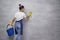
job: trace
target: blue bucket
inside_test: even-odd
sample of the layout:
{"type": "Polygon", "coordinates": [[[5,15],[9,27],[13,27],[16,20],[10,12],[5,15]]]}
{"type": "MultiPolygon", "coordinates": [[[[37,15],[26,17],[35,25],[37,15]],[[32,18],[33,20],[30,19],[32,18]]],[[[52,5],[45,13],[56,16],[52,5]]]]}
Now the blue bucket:
{"type": "Polygon", "coordinates": [[[14,28],[13,27],[6,30],[9,37],[10,36],[14,35],[14,28]]]}

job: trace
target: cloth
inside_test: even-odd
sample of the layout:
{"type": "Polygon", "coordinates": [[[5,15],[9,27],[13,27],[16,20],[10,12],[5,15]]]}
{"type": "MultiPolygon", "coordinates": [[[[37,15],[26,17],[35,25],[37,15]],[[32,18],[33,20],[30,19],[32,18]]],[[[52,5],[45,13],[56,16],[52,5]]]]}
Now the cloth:
{"type": "Polygon", "coordinates": [[[19,21],[16,21],[15,24],[15,29],[16,27],[17,35],[16,40],[20,40],[21,38],[22,33],[23,35],[23,19],[19,21]]]}
{"type": "Polygon", "coordinates": [[[16,17],[16,21],[18,21],[26,17],[25,13],[23,12],[17,12],[14,17],[16,17]]]}
{"type": "Polygon", "coordinates": [[[16,36],[18,33],[15,27],[15,32],[16,36]]]}

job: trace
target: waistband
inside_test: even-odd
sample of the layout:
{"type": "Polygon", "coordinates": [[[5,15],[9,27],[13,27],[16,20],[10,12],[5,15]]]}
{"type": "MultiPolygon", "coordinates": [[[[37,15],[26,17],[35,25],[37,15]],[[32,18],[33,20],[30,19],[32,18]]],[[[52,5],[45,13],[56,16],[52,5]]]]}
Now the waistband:
{"type": "Polygon", "coordinates": [[[24,19],[20,19],[22,20],[17,21],[15,22],[20,22],[24,19]]]}

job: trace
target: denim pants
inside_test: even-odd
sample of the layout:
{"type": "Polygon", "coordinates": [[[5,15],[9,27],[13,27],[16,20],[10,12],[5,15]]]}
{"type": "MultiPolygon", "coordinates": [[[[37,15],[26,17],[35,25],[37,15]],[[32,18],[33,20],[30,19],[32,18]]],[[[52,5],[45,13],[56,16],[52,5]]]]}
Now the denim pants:
{"type": "Polygon", "coordinates": [[[21,38],[22,33],[23,35],[23,20],[19,20],[21,21],[16,21],[15,23],[15,27],[18,34],[17,35],[16,40],[20,40],[21,38]]]}

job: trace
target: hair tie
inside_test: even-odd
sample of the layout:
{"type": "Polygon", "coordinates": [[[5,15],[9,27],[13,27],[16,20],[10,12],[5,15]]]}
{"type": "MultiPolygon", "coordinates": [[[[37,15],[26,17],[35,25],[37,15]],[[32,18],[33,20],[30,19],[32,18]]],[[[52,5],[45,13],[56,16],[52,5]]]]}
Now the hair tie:
{"type": "Polygon", "coordinates": [[[21,4],[18,5],[21,6],[21,4]]]}

